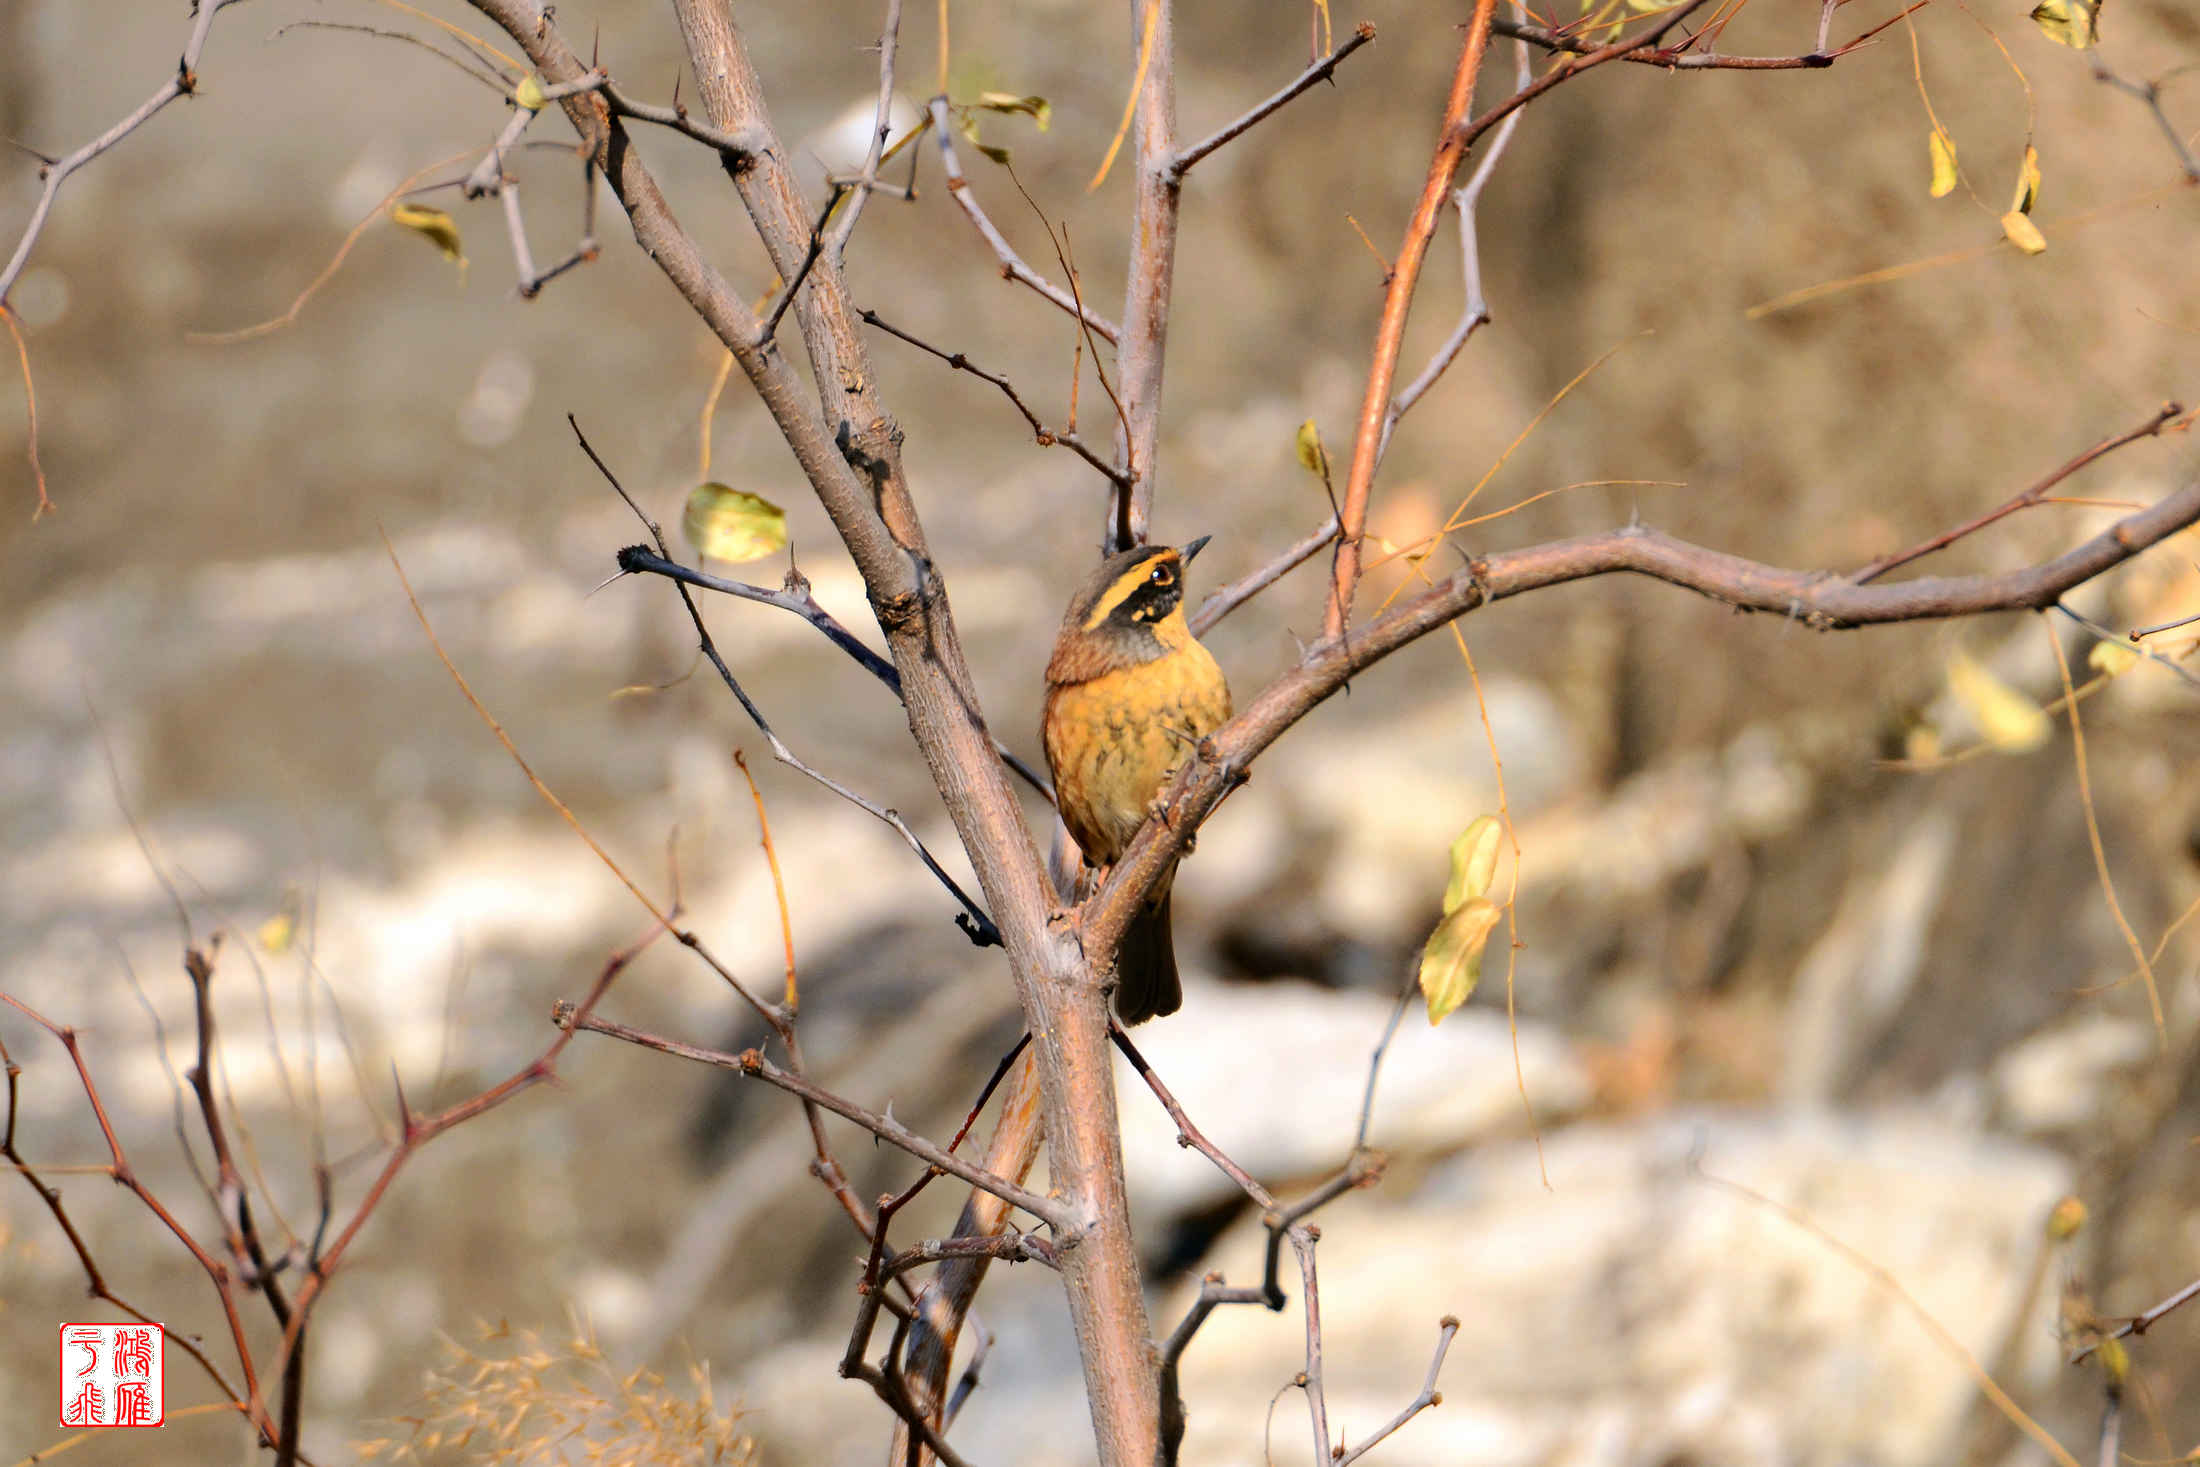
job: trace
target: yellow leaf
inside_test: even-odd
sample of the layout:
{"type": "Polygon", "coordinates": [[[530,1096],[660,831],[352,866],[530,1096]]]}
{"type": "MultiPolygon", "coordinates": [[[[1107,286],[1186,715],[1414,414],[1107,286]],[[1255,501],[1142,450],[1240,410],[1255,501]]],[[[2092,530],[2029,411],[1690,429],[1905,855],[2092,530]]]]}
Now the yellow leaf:
{"type": "Polygon", "coordinates": [[[1931,163],[1930,196],[1936,198],[1945,197],[1956,188],[1958,181],[1957,151],[1951,137],[1942,129],[1936,126],[1929,137],[1928,144],[1931,163]]]}
{"type": "Polygon", "coordinates": [[[2088,664],[2095,671],[2110,677],[2120,675],[2140,660],[2140,653],[2134,648],[2126,644],[2106,641],[2096,641],[2088,655],[2088,664]]]}
{"type": "Polygon", "coordinates": [[[2107,1338],[2102,1341],[2096,1353],[2109,1382],[2119,1386],[2126,1380],[2129,1370],[2129,1355],[2121,1341],[2115,1338],[2107,1338]]]}
{"type": "Polygon", "coordinates": [[[2049,1239],[2058,1242],[2067,1242],[2077,1235],[2087,1221],[2087,1209],[2082,1200],[2073,1195],[2066,1195],[2056,1205],[2051,1213],[2047,1228],[2049,1239]]]}
{"type": "Polygon", "coordinates": [[[540,78],[530,73],[520,81],[514,90],[513,100],[521,110],[540,112],[547,104],[540,78]]]}
{"type": "Polygon", "coordinates": [[[1494,876],[1501,832],[1500,823],[1494,815],[1484,815],[1472,822],[1453,843],[1450,854],[1451,872],[1443,902],[1443,909],[1448,915],[1466,900],[1486,895],[1494,876]]]}
{"type": "Polygon", "coordinates": [[[1478,897],[1463,902],[1440,921],[1424,947],[1417,977],[1425,998],[1432,1027],[1466,1001],[1476,989],[1488,940],[1501,914],[1501,909],[1487,899],[1478,897]]]}
{"type": "Polygon", "coordinates": [[[1959,652],[1949,660],[1948,677],[1952,692],[1993,748],[2014,754],[2035,749],[2047,742],[2053,730],[2049,717],[2035,702],[2018,692],[1974,660],[1959,652]]]}
{"type": "Polygon", "coordinates": [[[460,233],[451,215],[441,209],[409,202],[401,202],[391,206],[389,213],[395,223],[422,236],[438,246],[446,258],[463,266],[465,262],[460,233]]]}
{"type": "Polygon", "coordinates": [[[1051,124],[1051,105],[1043,96],[1022,96],[996,91],[986,91],[979,94],[975,105],[990,111],[1007,114],[1013,113],[1027,115],[1033,119],[1039,131],[1046,132],[1051,124]]]}
{"type": "Polygon", "coordinates": [[[1315,419],[1309,417],[1299,427],[1296,438],[1297,461],[1310,472],[1326,480],[1329,476],[1329,463],[1315,419]]]}
{"type": "Polygon", "coordinates": [[[260,925],[255,934],[261,948],[272,955],[280,955],[288,951],[295,937],[296,929],[296,919],[290,912],[282,912],[268,919],[260,925]]]}
{"type": "Polygon", "coordinates": [[[2037,255],[2047,250],[2047,242],[2037,226],[2024,214],[2013,210],[2002,216],[2001,222],[2005,235],[2015,246],[2028,255],[2037,255]]]}
{"type": "Polygon", "coordinates": [[[716,482],[705,482],[689,493],[681,523],[688,542],[704,557],[732,564],[757,560],[783,549],[787,540],[784,510],[762,497],[716,482]]]}
{"type": "Polygon", "coordinates": [[[2098,43],[2100,0],[2041,0],[2030,13],[2030,18],[2050,40],[2074,49],[2088,49],[2098,43]]]}
{"type": "Polygon", "coordinates": [[[2012,212],[2029,215],[2036,203],[2041,180],[2037,149],[2027,145],[2012,206],[2012,212]]]}

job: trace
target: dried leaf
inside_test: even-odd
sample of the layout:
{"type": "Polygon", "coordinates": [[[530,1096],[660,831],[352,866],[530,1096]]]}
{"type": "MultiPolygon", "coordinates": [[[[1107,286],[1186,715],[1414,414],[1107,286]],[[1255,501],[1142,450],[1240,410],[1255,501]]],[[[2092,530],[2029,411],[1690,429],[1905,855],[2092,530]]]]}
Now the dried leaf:
{"type": "Polygon", "coordinates": [[[1432,1027],[1470,998],[1477,986],[1488,941],[1502,910],[1488,899],[1477,897],[1463,902],[1440,921],[1423,948],[1417,979],[1425,997],[1432,1027]]]}
{"type": "Polygon", "coordinates": [[[2025,214],[2012,210],[2002,216],[2001,222],[2005,235],[2011,243],[2028,255],[2039,255],[2047,249],[2047,241],[2035,223],[2025,214]]]}
{"type": "Polygon", "coordinates": [[[2081,50],[2095,46],[2099,39],[2100,0],[2041,0],[2030,13],[2030,18],[2049,39],[2068,47],[2081,50]]]}
{"type": "Polygon", "coordinates": [[[1330,472],[1328,458],[1315,419],[1309,417],[1298,428],[1296,438],[1296,450],[1298,461],[1307,471],[1327,480],[1330,472]]]}
{"type": "Polygon", "coordinates": [[[1017,96],[1006,92],[987,91],[980,93],[974,105],[983,109],[999,113],[1028,115],[1033,119],[1039,131],[1046,132],[1051,126],[1051,104],[1042,96],[1017,96]]]}
{"type": "Polygon", "coordinates": [[[2036,203],[2041,182],[2037,149],[2028,145],[2026,149],[2020,175],[2011,208],[2014,213],[2029,215],[2036,203]]]}
{"type": "Polygon", "coordinates": [[[547,104],[540,78],[531,73],[521,79],[514,90],[513,99],[517,107],[525,111],[540,112],[547,104]]]}
{"type": "Polygon", "coordinates": [[[1960,652],[1951,656],[1947,670],[1951,690],[1991,746],[2004,752],[2017,753],[2033,750],[2046,743],[2052,734],[2052,721],[2036,702],[2014,689],[1980,664],[1960,652]]]}
{"type": "Polygon", "coordinates": [[[1500,823],[1494,815],[1484,815],[1472,822],[1453,843],[1450,853],[1451,872],[1443,902],[1445,914],[1453,912],[1465,901],[1486,895],[1494,878],[1501,833],[1500,823]]]}
{"type": "Polygon", "coordinates": [[[704,557],[730,563],[753,561],[778,552],[786,545],[787,535],[784,510],[762,497],[716,482],[705,482],[689,493],[681,523],[688,542],[704,557]]]}
{"type": "Polygon", "coordinates": [[[1956,148],[1950,136],[1936,125],[1928,140],[1931,168],[1930,196],[1934,198],[1944,197],[1953,192],[1958,182],[1958,165],[1956,148]]]}
{"type": "Polygon", "coordinates": [[[451,215],[441,209],[410,202],[401,202],[391,206],[389,213],[395,223],[422,236],[438,246],[446,258],[462,266],[466,263],[460,233],[451,215]]]}

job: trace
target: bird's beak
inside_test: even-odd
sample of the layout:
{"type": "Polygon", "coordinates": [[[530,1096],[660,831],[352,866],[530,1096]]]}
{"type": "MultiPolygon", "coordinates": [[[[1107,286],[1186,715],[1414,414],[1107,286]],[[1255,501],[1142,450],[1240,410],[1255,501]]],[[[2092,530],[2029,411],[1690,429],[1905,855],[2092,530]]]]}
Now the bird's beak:
{"type": "Polygon", "coordinates": [[[1211,539],[1211,535],[1203,535],[1181,547],[1179,551],[1180,561],[1188,565],[1211,539]]]}

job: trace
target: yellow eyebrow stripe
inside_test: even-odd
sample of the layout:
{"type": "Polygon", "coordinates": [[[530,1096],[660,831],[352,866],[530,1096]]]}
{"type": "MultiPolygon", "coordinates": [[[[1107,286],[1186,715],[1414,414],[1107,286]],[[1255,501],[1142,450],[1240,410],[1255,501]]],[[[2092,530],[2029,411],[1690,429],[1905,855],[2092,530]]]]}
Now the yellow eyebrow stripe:
{"type": "Polygon", "coordinates": [[[1156,556],[1141,561],[1127,570],[1106,588],[1083,623],[1084,630],[1096,630],[1134,593],[1144,584],[1153,566],[1162,557],[1156,556]]]}

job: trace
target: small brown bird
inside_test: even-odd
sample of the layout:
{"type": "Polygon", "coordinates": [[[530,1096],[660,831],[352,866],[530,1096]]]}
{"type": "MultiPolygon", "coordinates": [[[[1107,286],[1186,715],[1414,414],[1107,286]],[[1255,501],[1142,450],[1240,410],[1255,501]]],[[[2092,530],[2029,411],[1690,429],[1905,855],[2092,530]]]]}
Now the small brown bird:
{"type": "MultiPolygon", "coordinates": [[[[1104,870],[1118,860],[1157,795],[1202,739],[1231,715],[1230,691],[1216,661],[1192,635],[1182,610],[1182,570],[1208,541],[1203,536],[1181,548],[1140,546],[1109,556],[1070,603],[1048,665],[1042,734],[1062,819],[1090,865],[1104,870]]],[[[1171,869],[1158,881],[1124,937],[1117,966],[1116,1010],[1126,1026],[1177,1010],[1182,996],[1170,933],[1171,869]]]]}

